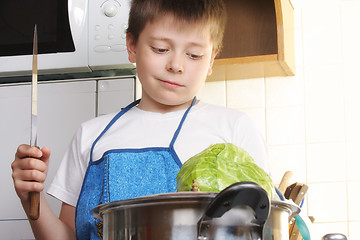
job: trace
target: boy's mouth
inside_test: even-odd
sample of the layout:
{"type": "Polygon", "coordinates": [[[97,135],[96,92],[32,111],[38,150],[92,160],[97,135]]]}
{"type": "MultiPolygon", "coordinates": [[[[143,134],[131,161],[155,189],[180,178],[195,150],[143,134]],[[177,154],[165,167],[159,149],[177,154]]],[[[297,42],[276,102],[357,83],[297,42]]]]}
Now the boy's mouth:
{"type": "Polygon", "coordinates": [[[172,82],[164,80],[160,80],[160,82],[161,82],[168,87],[173,88],[177,88],[182,87],[184,86],[173,82],[172,82]]]}

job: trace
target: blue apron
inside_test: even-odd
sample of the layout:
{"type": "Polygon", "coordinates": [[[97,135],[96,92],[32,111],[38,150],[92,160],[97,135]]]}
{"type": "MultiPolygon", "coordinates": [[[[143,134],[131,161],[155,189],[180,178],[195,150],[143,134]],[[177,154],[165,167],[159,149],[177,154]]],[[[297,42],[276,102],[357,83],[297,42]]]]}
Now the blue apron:
{"type": "Polygon", "coordinates": [[[93,143],[90,154],[90,161],[84,178],[82,187],[76,207],[76,214],[75,218],[77,239],[102,239],[102,220],[92,217],[90,210],[100,204],[154,194],[172,192],[176,192],[176,176],[182,164],[174,149],[174,144],[189,111],[196,101],[195,97],[192,104],[185,112],[178,126],[170,143],[169,147],[154,147],[134,149],[114,149],[105,152],[100,160],[93,161],[92,155],[95,145],[110,127],[124,114],[130,109],[138,104],[140,100],[135,101],[122,110],[113,118],[102,132],[93,143]]]}

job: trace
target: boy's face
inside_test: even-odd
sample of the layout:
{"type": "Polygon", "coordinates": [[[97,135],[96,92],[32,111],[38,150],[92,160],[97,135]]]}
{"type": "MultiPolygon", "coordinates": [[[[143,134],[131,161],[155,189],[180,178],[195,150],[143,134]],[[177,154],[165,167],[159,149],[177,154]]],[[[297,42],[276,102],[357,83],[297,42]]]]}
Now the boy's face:
{"type": "Polygon", "coordinates": [[[148,23],[140,34],[136,45],[132,40],[132,36],[127,34],[127,44],[129,55],[129,60],[137,65],[137,71],[139,79],[142,85],[142,98],[139,107],[145,110],[156,111],[171,111],[188,107],[194,97],[203,85],[208,75],[211,75],[211,68],[216,54],[213,51],[213,45],[211,40],[209,27],[202,24],[192,24],[176,21],[172,14],[158,17],[153,21],[148,23]]]}

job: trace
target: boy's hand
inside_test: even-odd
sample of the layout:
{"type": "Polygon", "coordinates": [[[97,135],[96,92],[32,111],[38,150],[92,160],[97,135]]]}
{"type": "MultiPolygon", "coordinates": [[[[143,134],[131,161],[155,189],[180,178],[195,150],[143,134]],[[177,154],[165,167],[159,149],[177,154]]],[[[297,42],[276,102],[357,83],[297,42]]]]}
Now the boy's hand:
{"type": "Polygon", "coordinates": [[[44,187],[44,182],[46,178],[47,174],[48,167],[50,154],[50,149],[45,147],[40,150],[38,148],[23,144],[19,146],[15,155],[15,159],[11,165],[12,171],[13,171],[12,176],[14,184],[15,189],[17,194],[22,201],[28,201],[29,192],[39,192],[43,191],[44,187]]]}

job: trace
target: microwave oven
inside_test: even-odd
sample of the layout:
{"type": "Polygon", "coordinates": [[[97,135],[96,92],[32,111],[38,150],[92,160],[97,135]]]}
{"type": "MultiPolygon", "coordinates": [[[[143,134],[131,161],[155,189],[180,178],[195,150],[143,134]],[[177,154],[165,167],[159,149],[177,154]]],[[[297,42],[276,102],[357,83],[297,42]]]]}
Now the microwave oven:
{"type": "Polygon", "coordinates": [[[0,10],[0,77],[17,76],[24,76],[31,73],[32,63],[32,47],[34,28],[37,24],[38,40],[38,68],[39,74],[55,74],[81,72],[89,72],[100,70],[126,68],[135,68],[129,61],[126,49],[126,31],[131,0],[20,0],[16,1],[10,0],[2,0],[0,10]]]}

